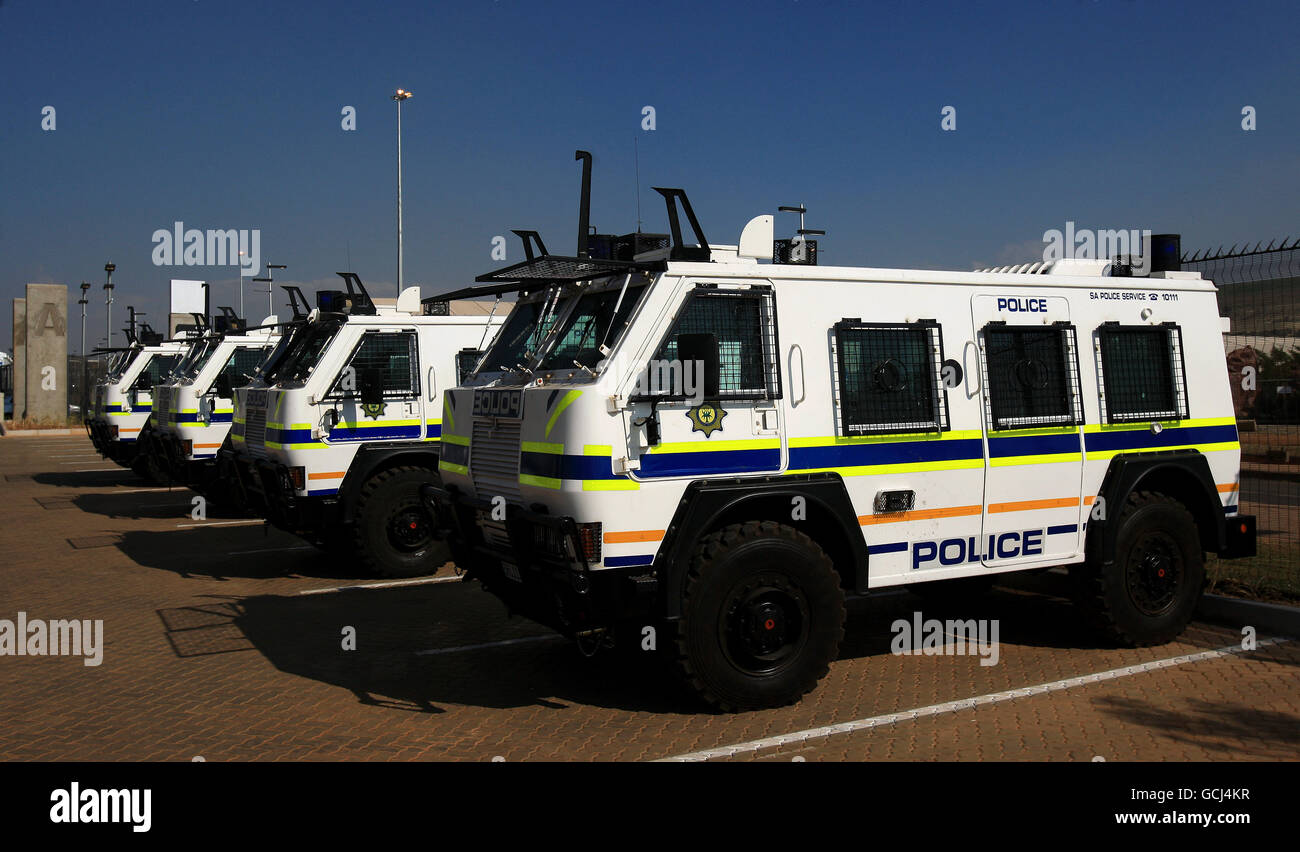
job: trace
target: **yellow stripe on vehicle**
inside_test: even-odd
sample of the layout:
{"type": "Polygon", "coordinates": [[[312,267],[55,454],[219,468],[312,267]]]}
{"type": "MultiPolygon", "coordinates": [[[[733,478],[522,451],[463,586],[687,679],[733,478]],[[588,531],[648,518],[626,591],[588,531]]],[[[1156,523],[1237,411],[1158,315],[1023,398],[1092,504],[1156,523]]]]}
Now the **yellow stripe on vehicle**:
{"type": "Polygon", "coordinates": [[[554,426],[562,412],[582,395],[582,391],[578,390],[572,390],[567,392],[558,404],[548,420],[545,430],[545,437],[549,437],[554,426]]]}

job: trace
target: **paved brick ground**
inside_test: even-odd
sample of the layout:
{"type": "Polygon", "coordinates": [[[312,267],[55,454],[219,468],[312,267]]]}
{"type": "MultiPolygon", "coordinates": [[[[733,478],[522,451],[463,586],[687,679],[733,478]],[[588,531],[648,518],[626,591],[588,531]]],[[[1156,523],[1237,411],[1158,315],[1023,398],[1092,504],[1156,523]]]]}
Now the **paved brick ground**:
{"type": "MultiPolygon", "coordinates": [[[[1066,602],[1041,591],[1051,587],[1032,579],[955,612],[928,609],[906,593],[854,601],[841,658],[818,690],[795,707],[729,716],[704,712],[652,663],[633,654],[586,657],[526,620],[508,620],[497,601],[470,584],[449,582],[303,595],[304,591],[377,582],[280,532],[230,518],[191,519],[189,492],[146,489],[134,476],[96,458],[83,438],[0,439],[4,513],[0,529],[0,617],[104,619],[104,663],[92,669],[76,658],[0,656],[0,760],[380,760],[596,760],[664,758],[1237,644],[1238,631],[1199,623],[1174,645],[1129,651],[1096,646],[1066,602]],[[998,618],[1002,627],[1000,664],[980,667],[977,657],[891,655],[889,624],[921,607],[926,616],[998,618]],[[343,628],[356,628],[357,651],[341,650],[343,628]]],[[[739,755],[749,760],[1127,760],[1300,759],[1300,641],[1007,702],[739,755]]]]}

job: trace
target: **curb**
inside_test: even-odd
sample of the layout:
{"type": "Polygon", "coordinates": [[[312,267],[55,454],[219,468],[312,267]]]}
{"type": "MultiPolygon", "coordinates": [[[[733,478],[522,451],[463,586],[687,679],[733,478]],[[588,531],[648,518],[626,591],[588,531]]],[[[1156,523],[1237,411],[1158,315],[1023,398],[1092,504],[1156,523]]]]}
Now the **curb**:
{"type": "Polygon", "coordinates": [[[1300,481],[1300,471],[1293,472],[1289,471],[1257,470],[1246,468],[1241,469],[1241,477],[1243,480],[1248,478],[1290,481],[1300,481]]]}
{"type": "Polygon", "coordinates": [[[31,429],[19,430],[6,427],[3,433],[3,437],[61,437],[85,435],[85,429],[31,429]]]}
{"type": "MultiPolygon", "coordinates": [[[[1254,627],[1259,638],[1277,634],[1300,637],[1300,607],[1270,603],[1207,593],[1201,596],[1194,618],[1239,629],[1248,625],[1254,627]]],[[[1037,591],[1045,591],[1065,597],[1069,596],[1066,568],[1057,566],[1033,578],[1038,582],[1015,586],[1037,591]]]]}
{"type": "Polygon", "coordinates": [[[1258,635],[1269,634],[1281,634],[1300,637],[1300,607],[1295,607],[1211,594],[1204,594],[1198,607],[1197,616],[1206,620],[1238,628],[1248,625],[1254,628],[1258,635]]]}

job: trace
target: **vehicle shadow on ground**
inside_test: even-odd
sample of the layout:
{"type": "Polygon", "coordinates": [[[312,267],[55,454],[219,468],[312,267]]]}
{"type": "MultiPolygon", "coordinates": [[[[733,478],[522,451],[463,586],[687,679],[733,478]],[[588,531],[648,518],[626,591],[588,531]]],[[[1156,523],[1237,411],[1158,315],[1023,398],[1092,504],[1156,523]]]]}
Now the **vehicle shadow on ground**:
{"type": "Polygon", "coordinates": [[[128,468],[106,469],[81,473],[73,472],[48,472],[31,474],[31,480],[38,484],[64,488],[92,488],[125,485],[144,487],[157,487],[156,484],[141,477],[128,468]]]}
{"type": "Polygon", "coordinates": [[[155,491],[118,494],[107,492],[81,494],[71,499],[73,504],[83,511],[112,518],[147,519],[175,519],[179,522],[196,520],[191,516],[196,505],[203,505],[204,521],[247,519],[253,517],[249,513],[209,501],[199,504],[194,501],[200,496],[186,487],[176,487],[169,491],[155,491]]]}
{"type": "MultiPolygon", "coordinates": [[[[359,590],[312,596],[259,596],[240,599],[233,621],[250,643],[281,671],[349,689],[361,703],[410,712],[442,713],[451,705],[509,708],[538,705],[559,708],[574,704],[641,712],[696,715],[710,711],[678,685],[664,654],[643,653],[639,646],[602,652],[588,660],[574,644],[523,618],[507,619],[503,605],[472,582],[359,590]],[[343,649],[347,627],[355,634],[355,650],[343,649]]],[[[906,593],[853,600],[839,659],[859,659],[891,655],[891,623],[921,610],[926,618],[998,618],[1003,625],[1000,642],[1045,647],[1095,647],[1095,642],[1067,602],[1051,598],[995,592],[983,600],[958,606],[921,608],[916,597],[906,593]]]]}
{"type": "Polygon", "coordinates": [[[1120,696],[1103,696],[1094,703],[1105,714],[1156,732],[1155,736],[1207,750],[1213,759],[1239,760],[1246,759],[1274,760],[1295,758],[1300,752],[1300,742],[1296,733],[1300,728],[1300,718],[1293,714],[1264,709],[1237,702],[1217,702],[1194,698],[1172,705],[1168,702],[1156,703],[1120,696]]]}
{"type": "MultiPolygon", "coordinates": [[[[122,533],[117,546],[126,556],[139,565],[172,572],[184,577],[224,580],[237,578],[260,579],[295,576],[348,581],[375,581],[350,559],[323,551],[288,533],[258,524],[177,529],[173,531],[131,531],[122,533]]],[[[191,523],[186,516],[177,523],[191,523]]]]}

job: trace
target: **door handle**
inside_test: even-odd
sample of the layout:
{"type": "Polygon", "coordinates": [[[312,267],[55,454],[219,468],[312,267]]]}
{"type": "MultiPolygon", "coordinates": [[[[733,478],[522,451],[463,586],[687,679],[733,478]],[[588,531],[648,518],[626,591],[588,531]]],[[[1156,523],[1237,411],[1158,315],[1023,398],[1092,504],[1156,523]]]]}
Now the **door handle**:
{"type": "Polygon", "coordinates": [[[431,402],[435,401],[437,392],[436,385],[436,374],[434,366],[430,366],[427,371],[428,401],[431,402]]]}
{"type": "Polygon", "coordinates": [[[790,347],[788,358],[788,366],[792,391],[796,382],[796,374],[798,378],[799,393],[796,399],[792,394],[791,407],[795,407],[803,402],[806,398],[806,385],[804,371],[804,360],[801,346],[794,344],[790,347]],[[798,354],[798,372],[795,371],[795,358],[798,354]]]}
{"type": "Polygon", "coordinates": [[[981,377],[978,344],[972,340],[965,342],[963,349],[963,357],[962,362],[966,380],[967,397],[971,398],[979,394],[981,387],[981,377]],[[970,355],[974,351],[974,365],[971,364],[970,355]]]}

